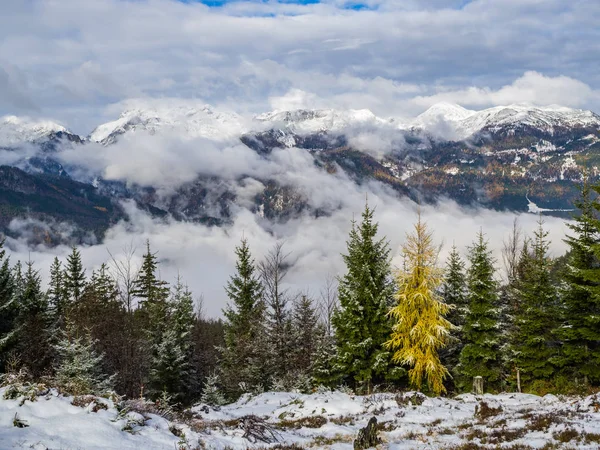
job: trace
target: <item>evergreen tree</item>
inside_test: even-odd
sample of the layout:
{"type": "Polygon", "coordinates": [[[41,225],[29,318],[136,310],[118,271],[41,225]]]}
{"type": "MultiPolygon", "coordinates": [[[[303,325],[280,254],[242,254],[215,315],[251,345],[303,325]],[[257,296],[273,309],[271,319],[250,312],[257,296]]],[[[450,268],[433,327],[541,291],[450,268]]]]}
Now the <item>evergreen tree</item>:
{"type": "Polygon", "coordinates": [[[557,331],[557,336],[563,340],[562,351],[557,361],[566,375],[597,384],[600,383],[600,221],[597,216],[600,206],[597,195],[600,191],[600,186],[591,186],[586,179],[581,189],[581,195],[576,205],[580,212],[573,222],[567,224],[573,234],[566,237],[565,242],[569,245],[562,295],[564,305],[563,322],[557,331]]]}
{"type": "Polygon", "coordinates": [[[258,266],[261,281],[263,288],[263,298],[266,308],[268,347],[270,354],[270,372],[274,378],[288,388],[290,374],[288,369],[291,364],[293,339],[290,312],[288,308],[289,299],[288,290],[282,286],[289,267],[287,260],[289,255],[283,253],[283,243],[277,243],[272,250],[268,252],[264,259],[258,266]]]}
{"type": "Polygon", "coordinates": [[[148,366],[144,371],[148,376],[148,395],[152,398],[157,398],[164,393],[172,397],[180,397],[182,390],[181,382],[185,374],[186,356],[178,338],[178,330],[174,329],[171,323],[172,315],[171,306],[168,301],[169,297],[168,283],[158,278],[158,260],[156,254],[151,252],[149,240],[147,242],[147,247],[139,273],[134,283],[133,295],[142,300],[141,306],[137,312],[138,317],[146,338],[145,343],[147,358],[145,362],[148,366]]]}
{"type": "Polygon", "coordinates": [[[398,272],[397,280],[398,290],[396,294],[397,304],[388,313],[394,320],[391,337],[386,346],[394,351],[393,361],[411,367],[408,373],[410,382],[416,389],[420,389],[425,377],[429,388],[437,395],[446,391],[442,381],[450,374],[440,361],[438,350],[446,345],[452,325],[444,317],[451,309],[437,292],[443,280],[443,273],[437,266],[438,253],[433,244],[432,234],[421,220],[420,216],[414,228],[414,233],[407,236],[407,242],[403,245],[404,269],[398,272]]]}
{"type": "Polygon", "coordinates": [[[10,349],[11,339],[15,325],[16,309],[14,299],[14,284],[13,275],[10,267],[9,260],[3,247],[5,242],[3,238],[0,241],[0,372],[4,372],[5,368],[6,359],[10,349]]]}
{"type": "Polygon", "coordinates": [[[498,323],[498,286],[494,276],[494,260],[488,247],[488,243],[484,238],[483,232],[480,231],[473,246],[469,248],[469,253],[468,257],[470,264],[467,274],[467,298],[469,309],[463,329],[464,346],[460,355],[458,372],[462,378],[460,381],[463,389],[468,388],[474,376],[482,376],[488,386],[499,389],[502,378],[500,345],[498,323]]]}
{"type": "Polygon", "coordinates": [[[213,406],[220,406],[226,403],[225,399],[222,393],[220,392],[218,384],[219,384],[219,379],[218,374],[214,373],[209,375],[208,375],[204,383],[202,396],[201,397],[201,402],[208,405],[213,406]]]}
{"type": "Polygon", "coordinates": [[[557,294],[552,282],[550,273],[551,261],[548,255],[549,242],[547,240],[548,232],[543,229],[543,223],[540,218],[532,243],[532,253],[527,255],[527,248],[522,256],[520,281],[518,285],[519,305],[515,318],[516,333],[514,342],[515,362],[521,373],[521,379],[525,382],[530,382],[534,380],[546,380],[552,377],[556,370],[554,364],[558,348],[558,344],[552,333],[556,326],[557,310],[557,294]]]}
{"type": "Polygon", "coordinates": [[[162,333],[159,339],[156,339],[152,347],[152,357],[150,367],[150,380],[148,394],[151,398],[158,398],[162,393],[166,393],[175,400],[181,400],[183,392],[183,381],[187,376],[186,370],[188,366],[187,355],[182,351],[176,330],[171,328],[166,328],[162,333]]]}
{"type": "MultiPolygon", "coordinates": [[[[154,365],[170,366],[174,372],[179,374],[178,383],[173,384],[171,389],[163,389],[175,399],[181,401],[189,397],[190,393],[196,389],[195,383],[195,376],[191,363],[193,356],[193,338],[194,326],[196,322],[196,317],[192,295],[186,286],[184,286],[179,276],[177,282],[173,290],[169,306],[169,328],[163,336],[163,340],[174,339],[177,347],[177,353],[183,355],[183,359],[179,360],[174,359],[167,364],[159,358],[157,358],[154,365]],[[172,330],[175,335],[170,335],[172,330]]],[[[154,380],[154,385],[161,385],[161,379],[154,380]]],[[[158,356],[166,356],[159,351],[154,353],[158,356]]],[[[163,348],[169,348],[170,344],[163,344],[163,348]]]]}
{"type": "MultiPolygon", "coordinates": [[[[71,253],[67,258],[67,262],[64,274],[64,294],[69,306],[78,302],[83,294],[86,283],[85,270],[83,267],[80,251],[74,246],[71,253]]],[[[68,314],[66,310],[63,313],[68,314]]]]}
{"type": "Polygon", "coordinates": [[[264,324],[265,320],[265,308],[262,298],[263,287],[259,279],[255,274],[255,266],[246,240],[242,239],[241,244],[235,251],[237,257],[236,268],[236,274],[231,277],[226,287],[226,292],[230,302],[224,310],[225,321],[224,325],[225,343],[221,353],[221,377],[228,396],[234,399],[242,393],[241,383],[250,388],[256,388],[269,382],[267,371],[266,337],[264,324]]]}
{"type": "Polygon", "coordinates": [[[41,280],[38,271],[34,270],[31,260],[27,265],[27,269],[24,276],[24,285],[18,308],[17,324],[16,328],[18,335],[17,351],[22,364],[27,367],[33,376],[41,376],[50,365],[52,354],[50,341],[52,333],[52,322],[49,310],[47,298],[41,287],[41,280]]]}
{"type": "Polygon", "coordinates": [[[353,221],[347,244],[347,253],[343,258],[348,271],[339,281],[338,294],[340,306],[331,319],[335,328],[335,337],[337,352],[334,369],[343,377],[343,381],[354,387],[363,387],[370,393],[372,384],[399,377],[404,371],[390,369],[391,357],[383,345],[388,339],[391,332],[391,321],[386,315],[393,302],[394,287],[391,278],[389,245],[385,239],[376,240],[378,225],[373,222],[373,210],[366,205],[360,225],[353,221]]]}
{"type": "Polygon", "coordinates": [[[132,291],[133,295],[143,300],[144,303],[152,304],[156,303],[160,304],[164,303],[169,294],[168,283],[159,279],[157,275],[158,265],[156,254],[151,252],[149,239],[146,243],[147,248],[146,252],[143,256],[143,262],[138,275],[134,283],[132,291]]]}
{"type": "Polygon", "coordinates": [[[65,285],[65,279],[61,263],[57,257],[55,257],[50,268],[50,276],[49,287],[47,292],[50,309],[52,313],[54,321],[57,327],[62,326],[65,318],[66,304],[67,303],[65,285]]]}
{"type": "Polygon", "coordinates": [[[465,271],[465,264],[454,244],[447,259],[443,283],[441,288],[441,292],[444,302],[448,305],[453,305],[447,316],[447,320],[454,325],[448,340],[448,345],[440,350],[440,359],[450,372],[456,374],[456,367],[458,366],[460,354],[464,345],[462,328],[465,323],[466,316],[468,312],[467,295],[465,271]]]}
{"type": "MultiPolygon", "coordinates": [[[[69,318],[72,327],[80,333],[89,332],[94,342],[94,350],[104,355],[101,368],[102,373],[115,373],[115,387],[125,394],[126,390],[124,378],[129,364],[135,364],[135,361],[129,361],[130,355],[126,353],[130,344],[130,336],[127,332],[127,314],[119,299],[119,291],[106,265],[102,264],[99,268],[93,271],[81,297],[80,301],[70,307],[69,318]]],[[[62,332],[56,332],[56,338],[61,338],[62,332]]],[[[62,322],[63,330],[66,324],[62,322]]]]}
{"type": "Polygon", "coordinates": [[[100,395],[111,389],[114,377],[108,377],[102,373],[101,369],[104,356],[97,353],[94,347],[95,343],[89,331],[80,334],[72,324],[67,323],[61,337],[55,348],[58,355],[55,378],[57,385],[66,392],[72,395],[93,394],[100,395]]]}
{"type": "Polygon", "coordinates": [[[291,372],[295,379],[295,388],[302,384],[307,384],[312,372],[313,366],[319,346],[319,342],[322,338],[324,331],[319,325],[318,316],[312,300],[307,295],[302,295],[295,303],[293,311],[293,339],[292,360],[290,365],[293,370],[291,372]]]}

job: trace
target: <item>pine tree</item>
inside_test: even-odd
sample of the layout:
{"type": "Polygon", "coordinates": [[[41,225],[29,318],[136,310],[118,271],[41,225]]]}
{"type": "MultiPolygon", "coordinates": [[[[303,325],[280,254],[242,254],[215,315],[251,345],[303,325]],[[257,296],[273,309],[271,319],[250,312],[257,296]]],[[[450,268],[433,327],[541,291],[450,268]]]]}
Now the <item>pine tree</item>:
{"type": "Polygon", "coordinates": [[[49,304],[51,309],[54,321],[58,328],[64,324],[67,299],[66,300],[65,279],[61,263],[57,257],[55,257],[50,268],[50,276],[49,287],[47,292],[49,304]]]}
{"type": "Polygon", "coordinates": [[[576,204],[579,210],[579,214],[572,223],[567,224],[573,234],[566,237],[565,242],[569,245],[568,261],[564,275],[565,284],[561,292],[564,304],[563,323],[557,330],[557,336],[563,340],[562,351],[557,361],[565,375],[596,384],[600,383],[600,221],[597,216],[600,206],[597,195],[600,191],[600,186],[591,186],[586,178],[581,189],[580,198],[576,204]]]}
{"type": "Polygon", "coordinates": [[[24,285],[18,306],[17,327],[18,338],[17,348],[22,364],[27,367],[32,375],[38,377],[49,367],[52,355],[52,351],[50,342],[52,331],[52,323],[47,298],[41,287],[41,278],[38,271],[34,270],[33,264],[30,260],[27,264],[27,269],[24,276],[24,285]]]}
{"type": "MultiPolygon", "coordinates": [[[[67,309],[71,305],[78,302],[83,294],[86,283],[85,270],[83,267],[80,251],[74,246],[71,253],[67,258],[67,262],[64,274],[64,293],[68,304],[67,309]]],[[[68,314],[67,310],[64,314],[68,314]]]]}
{"type": "Polygon", "coordinates": [[[218,386],[219,382],[219,378],[217,373],[213,373],[208,375],[205,381],[203,386],[203,390],[201,398],[201,402],[208,405],[213,406],[220,406],[226,403],[225,399],[218,386]]]}
{"type": "Polygon", "coordinates": [[[450,372],[456,374],[456,367],[458,366],[460,354],[464,345],[462,328],[465,323],[466,316],[468,312],[467,295],[465,271],[465,264],[454,244],[447,259],[444,277],[444,281],[441,288],[441,293],[445,304],[454,306],[449,312],[447,316],[447,320],[454,325],[449,337],[448,345],[440,350],[440,359],[450,372]]]}
{"type": "Polygon", "coordinates": [[[463,389],[469,386],[474,376],[482,376],[488,387],[499,388],[502,380],[501,357],[498,323],[498,286],[494,276],[494,260],[484,238],[483,232],[479,232],[475,243],[469,250],[468,257],[470,264],[467,274],[467,297],[469,308],[463,329],[464,345],[461,353],[458,371],[461,377],[461,384],[463,389]]]}
{"type": "Polygon", "coordinates": [[[369,393],[373,384],[399,377],[404,371],[390,369],[391,355],[382,345],[388,340],[391,330],[391,321],[386,315],[393,302],[394,289],[391,275],[389,246],[385,239],[376,240],[378,225],[373,222],[373,210],[366,205],[360,225],[353,221],[347,244],[347,253],[343,258],[348,271],[339,281],[338,293],[340,306],[331,319],[335,328],[335,339],[337,347],[337,354],[334,369],[343,377],[343,381],[354,387],[365,388],[369,393]]]}
{"type": "Polygon", "coordinates": [[[137,312],[138,317],[146,338],[145,346],[148,357],[145,362],[147,364],[148,384],[147,394],[152,398],[157,398],[164,392],[172,397],[181,395],[181,378],[185,375],[184,367],[187,355],[183,351],[179,342],[177,330],[173,329],[170,323],[171,319],[171,307],[168,302],[169,296],[168,283],[158,278],[158,261],[156,253],[152,253],[149,241],[147,241],[147,249],[143,257],[143,262],[133,288],[133,295],[142,300],[141,306],[137,312]]]}
{"type": "Polygon", "coordinates": [[[166,393],[175,400],[181,399],[183,391],[182,383],[186,376],[186,369],[188,365],[188,356],[182,351],[176,329],[168,328],[163,331],[159,339],[156,339],[152,347],[152,356],[150,368],[150,380],[148,394],[151,398],[158,398],[162,393],[166,393]]]}
{"type": "Polygon", "coordinates": [[[452,325],[444,317],[451,309],[437,292],[443,280],[443,272],[437,266],[438,253],[433,244],[432,234],[421,220],[420,216],[414,228],[414,233],[407,235],[407,242],[403,245],[404,269],[398,272],[397,280],[398,290],[396,294],[397,304],[388,313],[394,320],[391,337],[386,346],[394,351],[393,361],[411,367],[408,373],[410,382],[416,389],[420,390],[425,377],[429,388],[437,395],[446,391],[442,381],[449,375],[447,368],[443,366],[439,358],[438,351],[446,345],[452,325]]]}
{"type": "Polygon", "coordinates": [[[66,392],[72,395],[91,394],[101,395],[112,388],[114,376],[108,377],[102,373],[101,369],[104,356],[97,353],[94,347],[95,343],[89,331],[80,334],[71,323],[67,323],[59,341],[55,346],[55,350],[58,354],[55,378],[57,385],[66,392]]]}
{"type": "Polygon", "coordinates": [[[323,328],[319,326],[318,316],[312,300],[306,295],[301,295],[294,305],[292,322],[293,334],[293,345],[291,362],[290,367],[295,380],[294,387],[298,387],[301,384],[308,384],[312,371],[319,346],[319,342],[324,333],[323,328]]]}
{"type": "MultiPolygon", "coordinates": [[[[188,288],[184,286],[182,280],[178,277],[177,282],[173,290],[169,304],[169,319],[170,327],[175,332],[172,338],[169,329],[164,336],[164,339],[174,339],[179,352],[183,355],[183,359],[177,361],[177,367],[173,367],[174,371],[179,372],[179,377],[178,384],[173,385],[172,389],[167,391],[174,399],[182,401],[189,396],[194,389],[195,375],[191,363],[193,356],[193,334],[196,321],[196,317],[192,295],[188,288]]],[[[157,365],[165,364],[158,358],[155,363],[157,365]]],[[[161,385],[161,380],[154,380],[154,385],[161,385]]]]}
{"type": "Polygon", "coordinates": [[[239,384],[243,383],[250,388],[256,388],[268,382],[266,345],[266,337],[264,325],[265,319],[265,308],[262,298],[263,288],[259,279],[255,274],[255,266],[246,240],[242,239],[241,244],[235,251],[237,257],[236,268],[236,274],[231,277],[225,289],[230,302],[224,310],[225,321],[224,325],[225,339],[225,344],[221,352],[221,376],[227,395],[233,399],[243,393],[239,384]]]}
{"type": "Polygon", "coordinates": [[[15,326],[16,310],[14,299],[14,284],[13,275],[10,267],[9,260],[3,247],[5,242],[2,238],[0,241],[0,373],[5,371],[5,364],[12,340],[13,331],[15,326]]]}
{"type": "Polygon", "coordinates": [[[158,265],[156,254],[151,252],[149,239],[146,243],[147,248],[146,252],[143,256],[143,262],[138,275],[134,283],[132,291],[133,295],[143,300],[144,303],[152,304],[157,303],[163,303],[169,294],[168,283],[159,279],[157,275],[158,265]]]}
{"type": "Polygon", "coordinates": [[[556,328],[557,308],[557,292],[552,283],[550,271],[551,267],[551,261],[548,255],[549,242],[547,240],[548,232],[544,230],[541,218],[534,234],[531,254],[524,253],[520,264],[522,273],[518,285],[519,306],[515,319],[516,330],[514,346],[516,364],[521,373],[521,379],[525,382],[530,382],[534,380],[547,380],[555,374],[555,358],[557,354],[558,344],[552,332],[556,328]]]}
{"type": "Polygon", "coordinates": [[[263,288],[263,300],[266,307],[268,347],[270,353],[271,365],[270,371],[274,378],[285,385],[289,384],[284,379],[290,378],[288,368],[291,364],[292,342],[292,327],[290,313],[288,307],[289,299],[288,290],[282,286],[289,267],[287,260],[289,255],[284,253],[282,243],[277,243],[272,250],[268,252],[264,259],[258,266],[261,281],[263,288]]]}

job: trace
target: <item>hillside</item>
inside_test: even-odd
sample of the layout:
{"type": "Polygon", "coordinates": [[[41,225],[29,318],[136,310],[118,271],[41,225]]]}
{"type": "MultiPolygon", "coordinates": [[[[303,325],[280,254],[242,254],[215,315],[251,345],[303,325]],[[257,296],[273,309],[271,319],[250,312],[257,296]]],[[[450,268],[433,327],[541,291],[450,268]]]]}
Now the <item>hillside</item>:
{"type": "Polygon", "coordinates": [[[307,395],[282,392],[265,393],[254,397],[246,395],[235,403],[218,408],[199,405],[186,413],[184,418],[140,400],[121,402],[91,396],[77,397],[62,397],[54,390],[47,390],[33,401],[21,397],[7,400],[7,388],[2,388],[0,404],[1,441],[4,448],[84,448],[89,450],[110,448],[160,450],[182,449],[313,448],[350,449],[359,429],[372,417],[376,417],[383,448],[398,449],[494,449],[499,443],[521,449],[544,448],[567,448],[596,449],[600,442],[600,428],[597,396],[560,399],[552,395],[542,397],[526,394],[507,394],[476,396],[464,394],[452,399],[426,397],[419,393],[387,394],[357,396],[339,392],[326,392],[307,395]],[[270,429],[268,443],[245,436],[244,418],[256,417],[270,429]],[[17,421],[22,427],[12,426],[17,421]]]}
{"type": "Polygon", "coordinates": [[[143,105],[124,111],[117,120],[100,125],[85,139],[52,122],[6,117],[0,120],[6,167],[0,173],[5,215],[0,226],[10,234],[9,221],[31,217],[71,223],[80,230],[80,235],[92,231],[100,240],[108,225],[121,218],[119,202],[129,200],[156,216],[215,225],[229,224],[240,207],[273,221],[282,222],[303,214],[317,216],[333,212],[335,198],[319,205],[306,185],[315,175],[306,174],[314,169],[289,162],[293,157],[312,164],[320,174],[332,176],[334,183],[348,180],[366,191],[373,181],[391,188],[397,197],[433,203],[449,198],[462,205],[520,212],[533,210],[564,217],[570,216],[584,172],[598,180],[600,160],[600,117],[592,112],[556,106],[542,107],[520,104],[475,111],[446,103],[434,105],[412,121],[402,123],[377,117],[368,110],[313,110],[273,111],[250,118],[204,105],[185,104],[143,105]],[[21,192],[27,177],[27,183],[63,185],[63,190],[37,189],[34,196],[21,192]],[[15,168],[23,171],[15,183],[15,168]]]}

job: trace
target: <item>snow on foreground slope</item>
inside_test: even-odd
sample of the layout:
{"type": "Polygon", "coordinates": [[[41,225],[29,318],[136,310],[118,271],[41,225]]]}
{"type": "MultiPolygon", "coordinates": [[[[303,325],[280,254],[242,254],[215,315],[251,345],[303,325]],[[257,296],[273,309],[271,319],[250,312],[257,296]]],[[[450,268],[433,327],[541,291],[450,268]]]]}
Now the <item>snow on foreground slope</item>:
{"type": "MultiPolygon", "coordinates": [[[[155,414],[132,412],[119,414],[112,400],[96,399],[96,403],[105,404],[107,409],[98,408],[92,403],[85,407],[72,406],[73,397],[62,397],[52,391],[34,402],[21,400],[0,400],[0,448],[67,449],[196,449],[204,448],[225,449],[266,448],[268,444],[248,442],[238,424],[240,417],[253,414],[265,419],[275,428],[280,444],[296,444],[298,448],[317,448],[350,449],[357,432],[374,415],[381,426],[382,448],[398,449],[487,448],[580,448],[597,449],[600,445],[600,400],[598,396],[559,399],[551,395],[540,397],[524,394],[486,395],[478,398],[472,395],[462,395],[454,399],[426,398],[418,394],[377,394],[369,396],[354,396],[339,392],[330,392],[307,395],[290,393],[265,393],[255,397],[243,397],[236,403],[222,407],[220,411],[203,412],[203,407],[195,407],[185,423],[174,424],[155,414]],[[15,415],[29,425],[23,429],[13,426],[15,415]]],[[[6,387],[0,393],[3,397],[6,387]]]]}

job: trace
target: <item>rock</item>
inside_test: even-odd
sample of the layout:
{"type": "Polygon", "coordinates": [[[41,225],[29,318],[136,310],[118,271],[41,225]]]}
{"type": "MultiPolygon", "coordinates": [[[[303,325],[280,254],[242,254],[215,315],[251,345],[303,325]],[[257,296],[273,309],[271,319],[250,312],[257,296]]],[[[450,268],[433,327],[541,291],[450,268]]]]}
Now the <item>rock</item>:
{"type": "Polygon", "coordinates": [[[372,417],[369,421],[366,427],[359,430],[356,440],[354,442],[354,450],[362,450],[377,446],[379,444],[382,442],[378,435],[377,425],[377,421],[376,417],[372,417]]]}

